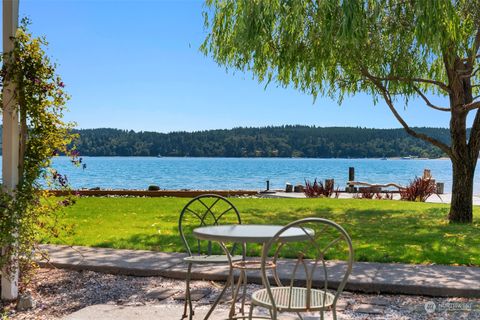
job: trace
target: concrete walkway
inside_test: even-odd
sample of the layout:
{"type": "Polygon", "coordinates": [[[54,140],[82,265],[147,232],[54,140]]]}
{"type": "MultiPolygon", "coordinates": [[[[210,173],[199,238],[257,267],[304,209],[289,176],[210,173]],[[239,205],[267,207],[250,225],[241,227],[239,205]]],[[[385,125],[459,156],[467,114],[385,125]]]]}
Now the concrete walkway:
{"type": "MultiPolygon", "coordinates": [[[[121,307],[114,305],[94,305],[84,308],[65,317],[64,320],[76,320],[97,319],[108,320],[131,319],[152,320],[165,319],[180,320],[180,316],[183,312],[183,308],[178,306],[157,305],[151,306],[129,306],[121,307]]],[[[225,319],[228,312],[221,310],[223,311],[214,311],[209,320],[216,320],[225,319]]],[[[197,309],[195,311],[195,319],[203,319],[209,309],[197,309]]]]}
{"type": "MultiPolygon", "coordinates": [[[[176,320],[182,320],[179,315],[181,315],[184,307],[164,305],[138,306],[129,306],[121,307],[113,305],[102,304],[100,305],[95,305],[84,308],[65,317],[61,320],[89,320],[93,319],[110,320],[118,320],[123,319],[134,320],[157,320],[161,319],[176,320]]],[[[225,320],[228,316],[228,310],[215,310],[208,319],[211,320],[225,320]]],[[[202,308],[196,308],[194,319],[203,319],[208,311],[207,307],[202,308]]],[[[280,314],[277,320],[300,320],[298,317],[290,315],[280,314]]],[[[326,314],[325,320],[333,320],[330,312],[326,314]]],[[[309,317],[307,316],[302,319],[307,320],[319,319],[317,317],[309,317]]],[[[259,315],[265,317],[267,314],[261,314],[259,315]]]]}
{"type": "MultiPolygon", "coordinates": [[[[268,198],[292,198],[301,199],[306,198],[305,194],[300,192],[289,192],[289,193],[282,191],[277,191],[271,193],[265,194],[261,194],[261,197],[268,198]]],[[[450,204],[452,194],[448,193],[447,194],[435,195],[430,196],[425,202],[432,203],[439,203],[450,204]]],[[[357,193],[340,193],[339,196],[340,199],[350,199],[355,197],[357,193]]],[[[473,205],[480,205],[480,195],[473,195],[473,205]]],[[[399,200],[400,198],[398,193],[393,195],[393,200],[399,200]]]]}
{"type": "MultiPolygon", "coordinates": [[[[372,293],[406,294],[447,297],[451,296],[464,297],[480,297],[480,268],[474,267],[431,265],[415,265],[387,263],[376,263],[356,262],[347,284],[345,290],[372,293]]],[[[49,252],[49,261],[39,261],[42,267],[54,267],[77,270],[88,270],[107,273],[140,276],[160,276],[177,279],[185,279],[186,269],[182,259],[186,255],[182,253],[167,253],[137,250],[122,250],[99,248],[44,245],[41,247],[49,252]]],[[[202,266],[193,268],[192,278],[198,280],[207,280],[220,281],[225,280],[228,270],[228,266],[202,266]]],[[[338,284],[338,280],[345,265],[341,262],[329,262],[329,283],[334,287],[338,284]]],[[[293,260],[284,259],[278,262],[281,280],[289,280],[294,264],[293,260]]],[[[258,272],[248,274],[249,281],[253,283],[262,283],[258,272]]],[[[319,276],[314,282],[321,284],[323,279],[319,276]]]]}

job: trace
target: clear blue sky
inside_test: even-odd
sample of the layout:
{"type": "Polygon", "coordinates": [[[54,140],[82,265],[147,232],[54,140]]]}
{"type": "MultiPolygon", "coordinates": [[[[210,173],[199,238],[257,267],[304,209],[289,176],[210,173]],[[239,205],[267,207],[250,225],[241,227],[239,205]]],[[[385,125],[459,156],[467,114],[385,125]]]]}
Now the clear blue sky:
{"type": "MultiPolygon", "coordinates": [[[[72,97],[69,106],[68,120],[76,121],[80,128],[112,127],[116,128],[165,132],[181,130],[191,131],[215,128],[230,128],[238,126],[258,126],[292,124],[301,124],[323,126],[356,126],[385,128],[400,127],[383,102],[374,107],[370,96],[360,95],[345,100],[342,106],[327,98],[320,98],[314,103],[311,97],[291,89],[278,88],[274,83],[266,89],[248,74],[229,73],[199,52],[198,48],[205,36],[202,14],[203,3],[199,1],[122,1],[20,0],[20,16],[28,16],[33,22],[31,29],[37,35],[46,35],[50,43],[49,53],[59,65],[58,71],[63,78],[72,97]]],[[[413,101],[402,113],[412,126],[448,126],[448,114],[430,110],[419,101],[413,101]]]]}

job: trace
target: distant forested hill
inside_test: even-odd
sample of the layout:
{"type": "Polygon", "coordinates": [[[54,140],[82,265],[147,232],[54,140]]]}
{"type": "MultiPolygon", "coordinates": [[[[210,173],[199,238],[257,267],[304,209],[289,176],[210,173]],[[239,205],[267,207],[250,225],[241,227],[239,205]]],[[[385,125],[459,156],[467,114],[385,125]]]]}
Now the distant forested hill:
{"type": "MultiPolygon", "coordinates": [[[[166,134],[153,132],[138,132],[115,129],[84,129],[75,131],[81,135],[77,142],[78,149],[83,156],[158,156],[223,157],[299,157],[336,158],[393,157],[405,156],[409,155],[423,157],[439,157],[444,155],[441,151],[429,144],[409,136],[401,129],[373,129],[345,127],[278,126],[280,127],[240,128],[224,130],[213,130],[194,132],[175,132],[166,134]]],[[[441,128],[414,128],[418,130],[445,142],[449,142],[449,130],[441,128]]]]}

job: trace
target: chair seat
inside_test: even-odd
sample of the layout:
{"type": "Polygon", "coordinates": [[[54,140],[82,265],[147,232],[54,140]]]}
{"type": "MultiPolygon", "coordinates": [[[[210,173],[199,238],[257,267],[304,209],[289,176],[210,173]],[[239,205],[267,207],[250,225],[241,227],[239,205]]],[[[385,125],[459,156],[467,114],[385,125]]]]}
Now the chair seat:
{"type": "MultiPolygon", "coordinates": [[[[183,260],[186,262],[196,264],[209,264],[214,263],[212,264],[219,263],[217,264],[224,263],[228,263],[228,257],[225,255],[194,255],[186,257],[183,260]]],[[[235,261],[240,261],[244,258],[243,257],[239,255],[234,255],[236,256],[232,256],[232,262],[235,261]]]]}
{"type": "MultiPolygon", "coordinates": [[[[307,289],[300,287],[275,287],[271,289],[277,309],[280,311],[318,311],[326,308],[332,306],[334,299],[334,295],[322,290],[314,289],[309,290],[311,294],[310,305],[308,309],[306,304],[307,300],[307,289]]],[[[272,308],[272,306],[268,293],[266,289],[262,289],[253,293],[252,300],[258,305],[268,308],[272,308]]]]}

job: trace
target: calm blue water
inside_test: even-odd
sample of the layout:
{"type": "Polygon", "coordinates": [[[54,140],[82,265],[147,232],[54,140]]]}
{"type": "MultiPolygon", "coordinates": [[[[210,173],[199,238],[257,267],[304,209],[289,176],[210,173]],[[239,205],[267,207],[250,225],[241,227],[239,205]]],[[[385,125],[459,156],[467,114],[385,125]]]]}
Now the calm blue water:
{"type": "MultiPolygon", "coordinates": [[[[158,185],[163,189],[246,189],[261,190],[265,189],[265,181],[270,180],[271,189],[282,189],[287,181],[293,184],[303,183],[305,179],[312,180],[316,177],[320,179],[334,178],[337,185],[343,188],[348,178],[348,168],[352,166],[356,168],[356,180],[374,183],[384,183],[393,182],[404,184],[416,176],[421,176],[425,168],[430,168],[436,181],[445,182],[445,192],[451,191],[451,165],[449,160],[389,160],[365,159],[327,159],[229,158],[185,158],[121,157],[82,157],[87,169],[78,168],[71,165],[68,158],[61,157],[55,160],[55,167],[62,173],[67,175],[73,188],[87,188],[96,187],[118,189],[145,189],[152,184],[158,185]]],[[[477,174],[475,181],[475,190],[480,192],[480,180],[477,174]]]]}

